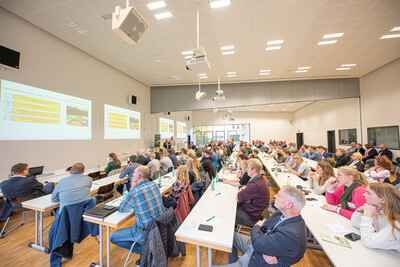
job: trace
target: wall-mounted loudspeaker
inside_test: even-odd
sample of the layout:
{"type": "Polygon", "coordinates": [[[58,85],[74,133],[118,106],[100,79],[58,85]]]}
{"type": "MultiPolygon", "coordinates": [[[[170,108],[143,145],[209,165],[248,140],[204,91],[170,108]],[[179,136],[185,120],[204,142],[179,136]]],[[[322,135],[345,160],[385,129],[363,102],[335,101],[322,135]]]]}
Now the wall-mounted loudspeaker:
{"type": "Polygon", "coordinates": [[[122,37],[127,43],[131,44],[135,44],[139,41],[143,34],[147,30],[148,24],[138,12],[132,7],[128,7],[122,10],[118,5],[112,15],[112,30],[122,37]]]}
{"type": "Polygon", "coordinates": [[[134,105],[138,104],[137,103],[137,97],[133,95],[130,95],[129,98],[129,104],[134,105]]]}
{"type": "Polygon", "coordinates": [[[19,69],[20,53],[16,51],[10,49],[0,45],[0,65],[11,68],[19,69]]]}
{"type": "Polygon", "coordinates": [[[185,116],[185,121],[190,121],[190,116],[185,116]]]}

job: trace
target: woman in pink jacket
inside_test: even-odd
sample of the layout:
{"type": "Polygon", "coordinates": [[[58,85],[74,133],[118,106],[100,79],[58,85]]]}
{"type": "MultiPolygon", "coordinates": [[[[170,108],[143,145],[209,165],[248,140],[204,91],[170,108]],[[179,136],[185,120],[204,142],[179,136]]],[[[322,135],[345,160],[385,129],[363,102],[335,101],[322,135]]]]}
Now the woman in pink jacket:
{"type": "Polygon", "coordinates": [[[344,166],[345,167],[340,167],[337,173],[337,180],[329,182],[325,196],[326,200],[329,204],[324,205],[322,208],[342,215],[349,219],[350,219],[355,210],[366,202],[364,194],[365,194],[368,183],[365,176],[352,167],[344,166]],[[339,186],[336,190],[334,189],[339,186]]]}

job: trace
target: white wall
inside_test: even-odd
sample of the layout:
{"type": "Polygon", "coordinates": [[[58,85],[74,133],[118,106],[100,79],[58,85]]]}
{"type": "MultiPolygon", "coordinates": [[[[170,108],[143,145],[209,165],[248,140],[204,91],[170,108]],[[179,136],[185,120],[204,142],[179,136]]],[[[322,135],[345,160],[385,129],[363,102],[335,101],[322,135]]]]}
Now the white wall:
{"type": "Polygon", "coordinates": [[[235,121],[231,122],[221,119],[226,111],[220,111],[214,114],[212,110],[209,111],[193,111],[193,126],[204,125],[204,126],[211,125],[240,124],[245,124],[250,123],[250,140],[261,140],[268,141],[269,139],[286,140],[289,142],[295,142],[295,133],[293,124],[294,116],[293,112],[281,113],[255,112],[234,112],[235,121]]]}
{"type": "Polygon", "coordinates": [[[361,141],[360,120],[360,115],[359,98],[350,98],[348,99],[332,100],[320,101],[314,102],[296,111],[294,115],[295,119],[295,132],[304,132],[304,143],[310,145],[320,145],[327,146],[327,131],[331,130],[335,130],[336,140],[336,148],[342,147],[338,144],[339,136],[338,129],[346,129],[357,128],[357,138],[359,142],[361,141]]]}
{"type": "Polygon", "coordinates": [[[47,171],[69,167],[74,162],[83,162],[87,168],[94,168],[98,159],[104,165],[109,152],[120,153],[126,151],[134,152],[139,148],[144,147],[144,113],[150,113],[150,88],[130,77],[33,25],[5,10],[0,7],[0,43],[4,46],[21,52],[20,70],[0,70],[0,78],[11,81],[87,99],[92,100],[92,140],[38,141],[0,141],[1,158],[0,163],[0,179],[6,178],[12,165],[19,162],[26,162],[32,166],[43,165],[47,171]],[[104,103],[141,112],[142,128],[140,140],[104,140],[104,103]],[[138,96],[138,104],[134,106],[129,105],[127,100],[130,93],[138,96]]]}
{"type": "MultiPolygon", "coordinates": [[[[400,125],[400,75],[400,58],[392,62],[360,78],[361,94],[361,99],[362,107],[361,107],[363,126],[363,143],[367,142],[367,127],[391,126],[400,125]]],[[[393,150],[394,154],[393,159],[400,156],[400,150],[393,150]]]]}

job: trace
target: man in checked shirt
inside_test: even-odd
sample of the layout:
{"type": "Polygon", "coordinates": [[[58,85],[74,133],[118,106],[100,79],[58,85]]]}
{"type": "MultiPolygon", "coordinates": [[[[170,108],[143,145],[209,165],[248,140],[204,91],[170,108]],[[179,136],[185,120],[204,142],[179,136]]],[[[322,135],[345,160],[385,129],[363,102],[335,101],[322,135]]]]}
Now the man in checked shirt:
{"type": "MultiPolygon", "coordinates": [[[[149,174],[150,172],[148,167],[144,166],[138,166],[134,172],[132,179],[132,184],[129,192],[126,198],[119,207],[118,212],[126,212],[133,208],[136,219],[136,223],[131,226],[131,227],[114,231],[111,236],[110,242],[118,246],[129,250],[134,242],[137,242],[143,245],[148,227],[152,221],[164,212],[163,202],[157,184],[148,180],[149,174]]],[[[142,246],[135,244],[132,252],[139,255],[141,252],[142,246]]],[[[140,258],[137,263],[140,262],[140,258]]]]}

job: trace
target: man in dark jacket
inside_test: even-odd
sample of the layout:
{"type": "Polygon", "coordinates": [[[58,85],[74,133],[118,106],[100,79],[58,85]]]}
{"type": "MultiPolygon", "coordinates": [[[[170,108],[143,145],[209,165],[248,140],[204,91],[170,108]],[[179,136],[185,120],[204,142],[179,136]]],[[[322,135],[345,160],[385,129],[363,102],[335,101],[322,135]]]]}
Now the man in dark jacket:
{"type": "MultiPolygon", "coordinates": [[[[384,144],[382,144],[379,146],[380,150],[378,154],[378,156],[384,156],[388,157],[390,161],[392,161],[393,153],[388,149],[387,148],[384,144]]],[[[374,157],[373,159],[368,159],[366,162],[369,166],[374,167],[375,165],[374,161],[375,161],[374,157]]]]}
{"type": "Polygon", "coordinates": [[[208,149],[204,149],[203,152],[203,160],[202,165],[206,173],[209,173],[210,179],[215,176],[215,174],[213,170],[213,162],[211,156],[211,151],[208,149]]]}
{"type": "Polygon", "coordinates": [[[300,213],[306,202],[304,195],[296,188],[292,186],[283,186],[275,197],[275,206],[278,210],[267,220],[258,221],[252,229],[251,238],[242,235],[235,232],[234,235],[232,253],[228,254],[229,263],[236,262],[238,266],[289,266],[298,262],[303,258],[306,248],[306,228],[305,223],[300,213]],[[238,261],[238,250],[242,252],[242,255],[238,261]]]}

